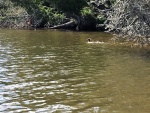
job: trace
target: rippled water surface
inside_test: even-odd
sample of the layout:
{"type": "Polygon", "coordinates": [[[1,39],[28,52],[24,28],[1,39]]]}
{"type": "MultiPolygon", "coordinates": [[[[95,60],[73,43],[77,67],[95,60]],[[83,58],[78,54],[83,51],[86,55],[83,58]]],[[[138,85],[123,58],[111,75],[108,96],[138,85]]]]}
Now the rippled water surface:
{"type": "Polygon", "coordinates": [[[90,37],[94,40],[97,40],[107,42],[111,38],[110,34],[95,32],[80,32],[62,31],[40,30],[33,31],[27,30],[12,30],[0,29],[0,112],[4,113],[8,112],[21,113],[31,112],[42,113],[150,113],[150,61],[150,51],[137,48],[132,49],[128,46],[116,45],[107,43],[99,44],[90,44],[86,43],[87,38],[90,37]]]}

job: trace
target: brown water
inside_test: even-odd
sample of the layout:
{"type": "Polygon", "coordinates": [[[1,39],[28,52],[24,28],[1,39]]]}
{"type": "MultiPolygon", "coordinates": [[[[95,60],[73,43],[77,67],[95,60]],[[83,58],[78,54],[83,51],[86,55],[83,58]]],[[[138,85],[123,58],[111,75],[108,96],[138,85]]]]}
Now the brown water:
{"type": "Polygon", "coordinates": [[[86,41],[89,36],[93,39],[106,42],[111,38],[111,34],[96,32],[80,32],[62,31],[40,30],[33,31],[27,30],[4,30],[0,29],[0,112],[5,113],[9,112],[14,113],[55,113],[150,113],[150,63],[149,50],[147,50],[136,48],[131,49],[130,47],[123,45],[114,45],[109,43],[99,44],[87,44],[86,41]]]}

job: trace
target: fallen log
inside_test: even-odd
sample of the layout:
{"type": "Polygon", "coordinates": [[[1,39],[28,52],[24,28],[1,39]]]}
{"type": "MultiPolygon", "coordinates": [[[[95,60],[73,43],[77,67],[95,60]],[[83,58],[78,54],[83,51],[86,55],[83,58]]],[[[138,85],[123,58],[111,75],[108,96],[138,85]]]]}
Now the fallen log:
{"type": "Polygon", "coordinates": [[[75,21],[72,20],[68,22],[63,24],[56,25],[52,27],[49,28],[51,29],[71,29],[69,28],[75,29],[77,25],[75,21]]]}

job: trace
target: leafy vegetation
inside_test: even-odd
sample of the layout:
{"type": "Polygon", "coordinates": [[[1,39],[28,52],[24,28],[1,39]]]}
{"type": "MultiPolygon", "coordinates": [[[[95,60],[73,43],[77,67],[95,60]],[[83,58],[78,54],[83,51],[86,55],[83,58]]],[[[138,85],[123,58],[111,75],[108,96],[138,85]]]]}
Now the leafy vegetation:
{"type": "Polygon", "coordinates": [[[25,16],[27,13],[25,9],[19,6],[14,6],[14,4],[9,0],[1,0],[0,3],[0,26],[3,27],[8,27],[12,28],[11,27],[15,28],[19,26],[20,23],[20,27],[21,27],[25,26],[24,22],[25,20],[25,16]]]}
{"type": "Polygon", "coordinates": [[[66,16],[71,15],[73,14],[78,15],[80,14],[80,10],[85,6],[87,5],[85,1],[83,0],[51,0],[9,0],[16,6],[20,6],[26,9],[26,10],[30,16],[30,17],[32,21],[33,26],[43,27],[47,25],[50,26],[51,26],[62,23],[65,21],[66,16]]]}
{"type": "MultiPolygon", "coordinates": [[[[6,15],[8,15],[8,14],[5,9],[10,7],[13,9],[17,9],[15,8],[20,7],[20,9],[25,9],[26,13],[24,22],[29,21],[30,18],[31,24],[34,27],[46,27],[44,26],[50,27],[56,25],[61,24],[70,20],[73,18],[77,24],[78,28],[83,29],[89,27],[88,29],[90,30],[90,27],[96,29],[93,27],[96,26],[95,23],[96,19],[98,23],[102,23],[104,22],[106,18],[102,15],[104,14],[99,14],[93,10],[93,8],[89,5],[87,1],[83,0],[42,0],[2,0],[3,2],[8,4],[9,2],[11,5],[12,6],[6,5],[6,8],[3,8],[2,7],[1,11],[4,10],[6,15]],[[95,24],[93,25],[91,24],[95,24]],[[92,27],[90,26],[92,25],[92,27]],[[86,25],[87,24],[89,25],[86,25]]],[[[11,12],[10,16],[14,16],[14,12],[11,12]]],[[[11,20],[13,21],[12,18],[11,20]]],[[[25,22],[24,24],[26,24],[25,22]]]]}
{"type": "Polygon", "coordinates": [[[89,8],[91,7],[85,7],[81,10],[81,14],[82,16],[93,15],[93,13],[91,9],[89,8]]]}

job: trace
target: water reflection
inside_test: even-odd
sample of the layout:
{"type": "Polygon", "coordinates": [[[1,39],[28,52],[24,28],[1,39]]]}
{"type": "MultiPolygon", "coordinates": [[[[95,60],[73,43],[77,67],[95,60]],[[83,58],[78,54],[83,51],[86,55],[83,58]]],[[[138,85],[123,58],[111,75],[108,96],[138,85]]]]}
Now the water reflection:
{"type": "Polygon", "coordinates": [[[144,57],[137,55],[140,52],[136,50],[131,50],[127,47],[121,47],[110,45],[90,45],[85,42],[89,36],[96,40],[100,40],[107,41],[111,35],[99,33],[85,33],[54,31],[28,31],[20,30],[16,31],[10,30],[0,30],[4,34],[0,36],[0,98],[0,112],[46,112],[44,113],[51,112],[96,112],[94,113],[120,112],[124,113],[133,112],[140,113],[149,111],[149,95],[150,93],[148,89],[150,85],[149,82],[150,78],[149,65],[150,61],[144,57]]]}

